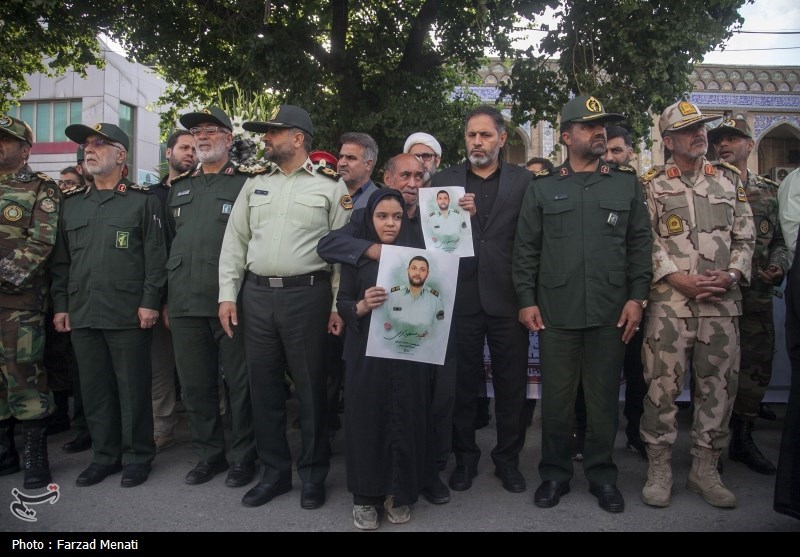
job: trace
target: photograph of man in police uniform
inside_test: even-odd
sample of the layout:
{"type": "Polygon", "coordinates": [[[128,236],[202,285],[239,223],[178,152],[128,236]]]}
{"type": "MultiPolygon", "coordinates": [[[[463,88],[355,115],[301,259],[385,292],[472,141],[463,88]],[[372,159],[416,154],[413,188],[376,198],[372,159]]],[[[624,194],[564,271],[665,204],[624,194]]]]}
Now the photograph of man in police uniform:
{"type": "Polygon", "coordinates": [[[456,201],[465,194],[463,188],[455,187],[419,190],[419,204],[425,209],[422,214],[423,224],[423,233],[427,249],[441,251],[465,257],[473,257],[472,235],[470,219],[464,217],[465,212],[458,207],[456,202],[451,204],[451,199],[456,201]]]}

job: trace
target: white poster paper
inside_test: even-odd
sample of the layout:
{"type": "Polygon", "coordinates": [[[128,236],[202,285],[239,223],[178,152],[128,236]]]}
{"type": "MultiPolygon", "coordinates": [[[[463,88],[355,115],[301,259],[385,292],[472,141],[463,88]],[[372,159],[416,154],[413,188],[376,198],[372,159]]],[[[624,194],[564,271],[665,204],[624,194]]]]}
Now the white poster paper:
{"type": "Polygon", "coordinates": [[[470,215],[458,206],[458,199],[464,196],[465,191],[463,187],[445,187],[441,188],[419,188],[419,206],[421,213],[421,220],[426,249],[450,253],[462,257],[470,257],[474,255],[470,215]]]}

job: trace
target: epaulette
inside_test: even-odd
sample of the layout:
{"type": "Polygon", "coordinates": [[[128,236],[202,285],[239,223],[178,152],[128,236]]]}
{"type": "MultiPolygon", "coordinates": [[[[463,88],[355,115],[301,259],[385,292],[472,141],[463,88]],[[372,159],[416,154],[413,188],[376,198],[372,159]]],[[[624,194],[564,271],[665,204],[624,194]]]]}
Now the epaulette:
{"type": "Polygon", "coordinates": [[[778,186],[779,188],[779,184],[776,182],[767,177],[762,177],[763,182],[764,182],[773,186],[777,188],[778,186]]]}
{"type": "Polygon", "coordinates": [[[616,169],[617,170],[628,173],[636,174],[636,170],[634,168],[627,165],[621,164],[613,164],[612,162],[611,167],[616,169]]]}
{"type": "Polygon", "coordinates": [[[401,286],[396,286],[392,288],[391,288],[390,292],[394,292],[400,290],[401,288],[401,286]]]}
{"type": "Polygon", "coordinates": [[[338,181],[340,177],[338,173],[326,166],[319,166],[316,171],[318,174],[322,174],[336,181],[338,181]]]}
{"type": "Polygon", "coordinates": [[[721,160],[719,160],[712,163],[716,165],[724,167],[732,171],[737,175],[741,175],[741,171],[736,167],[732,165],[731,164],[721,160]]]}
{"type": "Polygon", "coordinates": [[[553,173],[551,169],[544,169],[533,172],[533,175],[534,179],[548,176],[552,174],[553,173]]]}
{"type": "Polygon", "coordinates": [[[437,297],[439,296],[439,292],[436,290],[431,288],[430,290],[431,294],[432,294],[437,297]]]}
{"type": "Polygon", "coordinates": [[[66,198],[79,193],[86,191],[88,187],[88,184],[79,185],[75,183],[75,185],[62,189],[61,192],[63,197],[66,198]]]}
{"type": "Polygon", "coordinates": [[[663,172],[663,166],[654,166],[651,168],[640,177],[640,181],[644,184],[646,184],[663,172]]]}
{"type": "Polygon", "coordinates": [[[129,189],[137,191],[144,193],[148,193],[148,194],[152,192],[151,186],[148,184],[142,184],[132,183],[128,185],[129,189]]]}
{"type": "Polygon", "coordinates": [[[41,172],[37,172],[36,175],[37,177],[46,182],[56,182],[50,176],[46,174],[41,172]]]}
{"type": "Polygon", "coordinates": [[[248,166],[244,165],[239,165],[236,169],[237,173],[245,174],[251,176],[259,175],[264,174],[270,171],[271,167],[267,165],[259,164],[258,164],[248,166]]]}
{"type": "Polygon", "coordinates": [[[181,174],[177,176],[170,181],[170,187],[180,180],[184,178],[189,176],[194,169],[192,168],[181,174]]]}
{"type": "Polygon", "coordinates": [[[435,212],[431,212],[429,215],[429,217],[433,217],[435,214],[435,212]]]}

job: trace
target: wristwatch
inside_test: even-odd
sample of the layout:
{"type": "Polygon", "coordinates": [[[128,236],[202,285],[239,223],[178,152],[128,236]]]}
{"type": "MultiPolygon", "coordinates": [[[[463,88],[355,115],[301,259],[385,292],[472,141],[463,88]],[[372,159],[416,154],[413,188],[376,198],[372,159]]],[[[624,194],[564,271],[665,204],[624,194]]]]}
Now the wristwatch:
{"type": "Polygon", "coordinates": [[[641,308],[643,310],[647,307],[648,303],[648,299],[639,300],[633,299],[630,301],[632,301],[638,304],[641,308]]]}
{"type": "Polygon", "coordinates": [[[732,271],[728,271],[729,276],[731,277],[731,281],[727,289],[729,290],[733,288],[739,281],[736,274],[732,271]]]}

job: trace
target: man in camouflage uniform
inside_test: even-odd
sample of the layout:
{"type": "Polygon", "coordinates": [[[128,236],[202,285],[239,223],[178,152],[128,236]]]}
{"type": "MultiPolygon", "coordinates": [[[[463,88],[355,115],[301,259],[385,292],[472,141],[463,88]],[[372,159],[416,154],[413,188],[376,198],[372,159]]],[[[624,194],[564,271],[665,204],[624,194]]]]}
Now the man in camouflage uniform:
{"type": "Polygon", "coordinates": [[[738,169],[724,162],[710,163],[705,157],[708,145],[705,123],[718,118],[704,116],[693,103],[682,101],[667,108],[660,117],[659,127],[667,153],[665,165],[652,168],[642,177],[651,224],[654,231],[653,274],[644,338],[643,357],[648,388],[640,429],[642,438],[647,444],[648,478],[641,494],[645,503],[661,507],[669,505],[672,485],[671,450],[677,436],[676,399],[681,392],[687,367],[691,364],[694,377],[694,420],[691,432],[693,460],[687,483],[688,489],[702,495],[707,502],[716,507],[733,507],[736,503],[735,495],[722,484],[717,468],[720,452],[729,442],[728,425],[737,384],[740,355],[738,317],[741,313],[741,291],[737,284],[749,282],[754,242],[754,228],[752,215],[738,169]]]}
{"type": "Polygon", "coordinates": [[[46,175],[34,173],[27,164],[33,139],[32,129],[23,121],[3,115],[0,119],[0,248],[3,257],[0,263],[0,370],[0,476],[19,472],[19,458],[14,441],[14,417],[23,423],[24,437],[24,488],[31,489],[45,487],[51,480],[47,451],[46,424],[55,407],[48,386],[43,361],[45,331],[44,326],[48,283],[46,264],[55,244],[61,199],[58,185],[46,175]]]}
{"type": "Polygon", "coordinates": [[[775,474],[776,468],[759,450],[752,439],[752,429],[760,411],[761,402],[771,378],[775,338],[772,295],[774,287],[780,284],[789,267],[787,249],[780,227],[778,213],[777,184],[747,170],[747,160],[755,145],[751,130],[745,119],[740,116],[736,119],[727,119],[719,126],[708,132],[709,141],[714,145],[718,158],[739,169],[754,219],[756,239],[752,263],[752,275],[749,287],[742,287],[743,311],[739,321],[741,340],[741,359],[739,382],[730,423],[732,436],[729,451],[730,460],[742,461],[754,471],[764,474],[775,474]]]}

